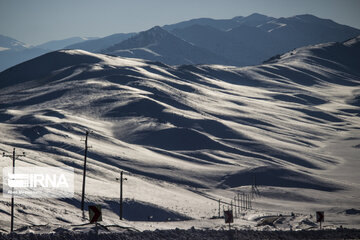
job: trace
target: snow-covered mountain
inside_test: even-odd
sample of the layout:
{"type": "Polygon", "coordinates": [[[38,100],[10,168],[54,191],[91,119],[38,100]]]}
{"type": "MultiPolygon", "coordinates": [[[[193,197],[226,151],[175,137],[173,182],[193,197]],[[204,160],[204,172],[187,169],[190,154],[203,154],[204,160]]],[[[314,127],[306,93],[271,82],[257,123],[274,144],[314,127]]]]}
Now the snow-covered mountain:
{"type": "Polygon", "coordinates": [[[167,64],[185,64],[190,63],[225,64],[239,66],[257,65],[275,55],[283,53],[299,47],[326,42],[338,41],[340,42],[360,34],[360,30],[343,25],[338,24],[330,20],[318,18],[312,15],[298,15],[293,17],[277,19],[259,14],[253,14],[246,17],[237,17],[226,20],[218,20],[207,18],[194,19],[171,25],[166,25],[162,28],[167,30],[182,40],[193,45],[179,51],[186,44],[173,37],[163,38],[164,33],[158,33],[158,40],[153,33],[160,32],[159,27],[148,30],[102,51],[104,53],[113,54],[121,56],[140,58],[156,61],[161,61],[167,64]],[[197,47],[202,49],[202,53],[188,49],[197,47]],[[205,49],[207,57],[201,57],[198,55],[204,55],[205,49]],[[185,56],[179,55],[186,52],[185,56]],[[156,47],[157,51],[151,49],[156,47]],[[179,44],[179,48],[174,46],[179,44]],[[151,33],[146,35],[147,31],[151,33]]]}
{"type": "MultiPolygon", "coordinates": [[[[286,52],[299,47],[321,43],[337,41],[341,42],[360,34],[360,30],[333,22],[334,21],[318,18],[312,15],[298,15],[293,17],[276,19],[257,14],[253,14],[245,18],[240,17],[232,27],[224,30],[209,22],[191,21],[173,25],[168,28],[177,36],[198,46],[200,46],[225,58],[230,60],[232,65],[240,66],[255,65],[259,64],[272,56],[286,52]]],[[[235,18],[227,21],[233,22],[235,18]]]]}
{"type": "Polygon", "coordinates": [[[72,37],[70,38],[65,38],[67,39],[49,41],[45,43],[36,46],[36,47],[44,49],[53,51],[63,49],[70,45],[83,43],[84,41],[88,41],[98,39],[94,37],[87,38],[79,37],[72,37]]]}
{"type": "Polygon", "coordinates": [[[15,39],[1,35],[0,36],[0,72],[6,69],[15,65],[31,59],[39,56],[50,51],[62,49],[66,46],[72,43],[78,42],[85,41],[86,38],[75,37],[61,40],[56,40],[47,42],[34,47],[26,44],[15,39]]]}
{"type": "MultiPolygon", "coordinates": [[[[96,53],[105,53],[128,57],[142,58],[154,61],[161,61],[167,64],[187,64],[191,63],[222,64],[240,66],[257,65],[273,56],[304,46],[327,42],[337,41],[341,42],[360,34],[360,30],[336,23],[330,20],[318,18],[308,14],[285,18],[275,18],[255,13],[245,17],[240,16],[229,19],[216,19],[206,18],[194,19],[174,24],[162,26],[168,33],[176,36],[164,38],[162,33],[158,33],[159,40],[152,37],[145,41],[146,32],[161,32],[156,27],[140,33],[118,33],[103,38],[84,41],[79,43],[72,44],[68,43],[80,40],[75,38],[49,42],[36,48],[29,48],[25,47],[25,51],[5,51],[8,47],[0,45],[0,71],[14,65],[38,56],[48,51],[62,48],[69,49],[80,49],[96,53]],[[142,39],[143,44],[139,44],[138,39],[142,39]],[[129,46],[136,46],[135,48],[129,46]]],[[[13,43],[21,47],[25,45],[13,39],[13,43]]]]}
{"type": "Polygon", "coordinates": [[[266,33],[257,28],[244,25],[234,28],[228,31],[224,31],[218,30],[209,26],[193,25],[193,26],[181,29],[176,29],[172,32],[177,36],[197,46],[201,46],[211,52],[228,59],[231,65],[242,66],[258,64],[267,59],[282,51],[281,43],[280,43],[272,38],[266,33]]]}
{"type": "Polygon", "coordinates": [[[97,53],[104,49],[106,49],[127,39],[136,34],[134,33],[117,33],[119,34],[114,34],[109,36],[97,39],[89,40],[79,43],[71,44],[64,48],[68,49],[78,49],[92,52],[97,53]]]}
{"type": "Polygon", "coordinates": [[[12,50],[17,50],[17,51],[26,49],[28,46],[24,43],[12,38],[2,35],[0,35],[0,53],[1,51],[12,50]]]}
{"type": "Polygon", "coordinates": [[[47,51],[42,49],[36,48],[34,48],[22,42],[12,38],[6,36],[0,35],[0,72],[10,67],[22,62],[33,58],[45,53],[47,51]]]}
{"type": "Polygon", "coordinates": [[[104,53],[118,56],[140,58],[154,61],[158,61],[173,65],[184,64],[205,64],[203,63],[212,64],[216,63],[219,64],[227,64],[231,63],[224,58],[206,50],[200,47],[195,46],[187,42],[182,40],[160,27],[156,26],[146,31],[140,32],[140,33],[109,48],[102,51],[104,53]]]}
{"type": "Polygon", "coordinates": [[[277,39],[281,39],[284,47],[287,51],[291,49],[303,46],[325,42],[344,41],[347,39],[352,38],[360,34],[360,30],[344,25],[339,24],[329,19],[322,19],[309,14],[302,15],[297,15],[292,17],[275,19],[256,27],[266,32],[271,36],[277,39]]]}
{"type": "MultiPolygon", "coordinates": [[[[217,215],[219,198],[222,205],[231,201],[237,193],[250,193],[255,176],[261,197],[253,200],[253,210],[245,211],[242,219],[235,219],[234,226],[238,228],[271,229],[271,226],[258,225],[257,220],[267,216],[283,216],[282,220],[271,223],[278,229],[304,229],[316,226],[314,215],[315,210],[326,211],[326,223],[332,226],[360,226],[357,215],[346,214],[348,209],[358,207],[360,192],[359,164],[360,108],[359,104],[360,88],[360,37],[341,43],[327,43],[293,50],[264,65],[243,68],[215,65],[197,65],[169,66],[161,63],[92,53],[80,50],[62,50],[46,54],[0,73],[0,151],[11,151],[13,147],[27,155],[17,160],[17,166],[70,166],[75,168],[75,199],[44,200],[16,199],[16,212],[15,229],[22,231],[59,231],[63,228],[76,229],[85,228],[85,221],[79,208],[83,158],[83,145],[80,141],[86,130],[90,130],[88,164],[86,202],[100,204],[103,208],[103,224],[112,228],[117,226],[140,229],[175,228],[207,228],[222,229],[224,225],[222,219],[208,220],[212,216],[217,215]],[[127,180],[124,184],[125,207],[124,214],[126,221],[117,220],[119,184],[115,179],[119,174],[119,169],[126,171],[127,180]],[[179,220],[192,219],[192,221],[159,223],[138,221],[161,221],[169,218],[179,220]]],[[[0,203],[1,226],[9,226],[9,200],[1,198],[0,203]]],[[[10,166],[10,161],[0,161],[0,167],[10,166]]],[[[166,38],[170,36],[167,32],[156,28],[166,38]]]]}
{"type": "Polygon", "coordinates": [[[223,31],[231,30],[232,29],[241,26],[241,25],[256,26],[260,24],[263,24],[274,19],[275,18],[256,13],[255,13],[246,17],[240,16],[235,17],[231,19],[219,19],[203,18],[193,19],[173,24],[168,25],[164,25],[163,28],[169,31],[172,31],[176,29],[181,29],[193,26],[194,25],[209,26],[216,29],[223,31]]]}

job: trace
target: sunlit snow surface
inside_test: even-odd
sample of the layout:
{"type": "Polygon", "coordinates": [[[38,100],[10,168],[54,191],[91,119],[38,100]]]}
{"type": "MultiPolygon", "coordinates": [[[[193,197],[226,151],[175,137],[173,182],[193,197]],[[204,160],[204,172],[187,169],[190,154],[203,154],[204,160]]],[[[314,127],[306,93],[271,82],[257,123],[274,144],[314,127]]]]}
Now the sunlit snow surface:
{"type": "MultiPolygon", "coordinates": [[[[293,50],[274,62],[258,66],[240,68],[228,66],[206,65],[167,66],[161,63],[127,58],[121,58],[75,50],[63,50],[47,54],[0,73],[0,150],[10,153],[13,147],[27,155],[17,160],[16,166],[69,166],[75,168],[75,199],[16,199],[15,228],[20,232],[50,232],[60,228],[82,231],[90,228],[79,209],[81,189],[84,143],[85,131],[90,130],[87,180],[86,185],[86,204],[100,204],[103,208],[103,225],[113,225],[112,230],[119,231],[127,227],[143,230],[147,229],[188,228],[192,227],[218,229],[226,227],[222,219],[209,220],[218,214],[218,199],[229,204],[237,193],[249,193],[255,177],[261,195],[253,200],[253,209],[234,221],[235,228],[272,229],[304,229],[316,227],[315,210],[325,211],[325,226],[332,228],[342,226],[360,227],[360,214],[346,214],[347,209],[360,208],[360,162],[360,142],[359,99],[360,93],[359,38],[343,44],[325,44],[293,50]],[[118,220],[119,170],[125,170],[124,194],[125,200],[124,213],[125,221],[118,220]],[[276,216],[280,214],[285,216],[273,226],[257,226],[262,216],[276,216]]],[[[0,231],[9,231],[10,219],[10,199],[0,197],[0,231]]],[[[11,166],[10,158],[1,158],[0,167],[11,166]]]]}

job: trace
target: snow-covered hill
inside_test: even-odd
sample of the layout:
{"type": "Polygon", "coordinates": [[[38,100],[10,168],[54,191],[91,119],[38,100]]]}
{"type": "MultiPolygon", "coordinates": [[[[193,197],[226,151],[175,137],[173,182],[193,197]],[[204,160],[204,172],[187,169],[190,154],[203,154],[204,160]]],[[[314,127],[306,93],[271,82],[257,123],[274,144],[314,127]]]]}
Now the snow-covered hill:
{"type": "MultiPolygon", "coordinates": [[[[272,216],[271,225],[281,229],[302,229],[315,227],[314,210],[326,211],[326,226],[360,226],[358,215],[347,214],[347,209],[358,208],[360,193],[359,161],[360,111],[359,37],[343,43],[328,43],[294,50],[265,65],[241,68],[217,65],[196,65],[168,66],[163,63],[91,53],[80,50],[65,50],[49,53],[0,73],[0,150],[9,152],[13,147],[28,154],[17,161],[17,166],[69,166],[75,168],[75,199],[16,200],[15,228],[20,232],[51,231],[67,228],[75,231],[86,228],[79,206],[83,158],[83,143],[79,141],[90,129],[89,143],[92,147],[89,152],[86,202],[101,204],[104,209],[104,224],[115,228],[121,226],[142,229],[189,227],[220,229],[224,227],[222,219],[208,220],[218,213],[218,198],[223,203],[229,203],[237,193],[250,193],[255,176],[261,195],[252,202],[253,209],[243,213],[243,217],[235,220],[235,228],[272,229],[257,222],[267,216],[272,216]],[[125,207],[124,212],[126,221],[117,221],[119,184],[116,180],[120,170],[125,170],[127,179],[124,185],[125,207]],[[179,222],[158,223],[170,219],[179,222]],[[273,216],[283,214],[281,221],[273,216]]],[[[9,199],[0,198],[0,220],[2,231],[7,231],[9,224],[9,199]]],[[[10,161],[5,159],[0,162],[1,167],[10,166],[10,161]]]]}

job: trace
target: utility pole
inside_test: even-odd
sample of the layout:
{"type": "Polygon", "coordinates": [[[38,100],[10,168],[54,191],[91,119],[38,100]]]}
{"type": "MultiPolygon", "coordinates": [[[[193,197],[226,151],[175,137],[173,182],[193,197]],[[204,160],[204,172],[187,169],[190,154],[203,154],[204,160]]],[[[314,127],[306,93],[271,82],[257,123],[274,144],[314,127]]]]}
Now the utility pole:
{"type": "Polygon", "coordinates": [[[234,197],[234,203],[235,211],[234,209],[235,215],[234,213],[236,219],[237,217],[237,207],[236,194],[234,197]]]}
{"type": "Polygon", "coordinates": [[[241,192],[241,210],[243,210],[243,194],[241,192]]]}
{"type": "Polygon", "coordinates": [[[252,209],[252,201],[251,203],[252,199],[250,195],[249,196],[249,209],[252,209]]]}
{"type": "MultiPolygon", "coordinates": [[[[3,157],[8,157],[12,158],[13,164],[12,173],[15,174],[15,160],[19,157],[25,156],[25,152],[22,153],[24,154],[16,155],[15,150],[15,148],[13,148],[13,154],[11,155],[5,154],[5,152],[3,152],[3,157]]],[[[11,208],[11,228],[10,232],[13,233],[14,219],[14,196],[13,191],[14,193],[14,189],[12,186],[11,208]]]]}
{"type": "Polygon", "coordinates": [[[244,203],[243,207],[244,205],[244,209],[246,212],[246,196],[247,195],[243,194],[243,205],[244,203]]]}
{"type": "Polygon", "coordinates": [[[237,203],[238,207],[238,214],[240,217],[240,211],[241,213],[240,208],[240,202],[239,193],[237,193],[237,198],[238,202],[237,200],[238,205],[237,203]]]}
{"type": "Polygon", "coordinates": [[[218,208],[219,206],[218,211],[218,218],[220,218],[220,198],[218,202],[218,208]]]}
{"type": "Polygon", "coordinates": [[[88,146],[88,139],[89,131],[87,131],[85,132],[86,136],[85,141],[84,160],[83,175],[82,192],[81,206],[81,210],[84,211],[84,203],[85,187],[86,171],[87,152],[88,146]]]}
{"type": "Polygon", "coordinates": [[[245,208],[247,211],[248,207],[248,203],[247,194],[244,194],[245,202],[245,208]]]}
{"type": "Polygon", "coordinates": [[[254,180],[255,184],[254,182],[255,188],[255,192],[258,198],[259,196],[260,198],[260,191],[259,191],[256,179],[256,175],[254,175],[254,180]]]}
{"type": "Polygon", "coordinates": [[[119,211],[120,215],[120,220],[122,220],[123,212],[123,171],[121,171],[120,174],[120,213],[119,211]]]}
{"type": "Polygon", "coordinates": [[[253,199],[258,196],[258,190],[256,182],[256,176],[254,173],[253,177],[252,192],[252,199],[253,199]]]}
{"type": "Polygon", "coordinates": [[[116,178],[116,180],[120,180],[120,202],[119,217],[121,221],[123,217],[123,181],[126,180],[127,180],[127,178],[123,178],[123,171],[120,171],[120,178],[116,178]]]}
{"type": "Polygon", "coordinates": [[[246,205],[245,196],[243,192],[242,195],[242,205],[244,210],[246,210],[246,205]]]}
{"type": "Polygon", "coordinates": [[[246,194],[246,209],[250,209],[250,203],[249,205],[250,200],[249,202],[250,199],[249,194],[246,194]]]}

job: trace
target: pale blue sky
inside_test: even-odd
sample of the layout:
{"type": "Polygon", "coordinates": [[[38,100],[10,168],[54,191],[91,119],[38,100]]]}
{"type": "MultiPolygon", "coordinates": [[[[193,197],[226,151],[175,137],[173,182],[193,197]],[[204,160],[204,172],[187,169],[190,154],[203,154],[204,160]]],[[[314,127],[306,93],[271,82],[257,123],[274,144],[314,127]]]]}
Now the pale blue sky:
{"type": "Polygon", "coordinates": [[[154,26],[174,23],[192,18],[207,17],[219,19],[224,18],[231,18],[235,16],[246,16],[255,12],[275,17],[287,17],[299,14],[309,13],[319,17],[331,19],[339,23],[355,27],[360,29],[360,0],[176,0],[57,0],[0,0],[0,34],[12,37],[29,44],[39,44],[51,40],[62,39],[75,36],[96,36],[101,37],[120,32],[135,32],[145,30],[154,26]]]}

